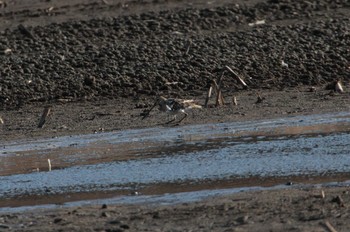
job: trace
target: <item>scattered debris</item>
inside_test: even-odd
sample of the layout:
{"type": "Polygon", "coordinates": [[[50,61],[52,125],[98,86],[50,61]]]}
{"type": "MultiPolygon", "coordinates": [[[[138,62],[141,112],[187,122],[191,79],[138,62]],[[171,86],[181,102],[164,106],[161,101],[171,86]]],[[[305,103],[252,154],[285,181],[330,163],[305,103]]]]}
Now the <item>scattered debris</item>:
{"type": "Polygon", "coordinates": [[[234,95],[232,98],[232,103],[235,107],[236,106],[238,105],[237,100],[237,99],[234,95]]]}
{"type": "Polygon", "coordinates": [[[0,8],[4,8],[7,7],[7,3],[4,1],[0,0],[0,8]]]}
{"type": "Polygon", "coordinates": [[[344,91],[342,84],[340,80],[338,80],[335,85],[335,91],[339,93],[343,93],[344,91]]]}
{"type": "Polygon", "coordinates": [[[210,98],[212,94],[213,87],[211,84],[208,90],[204,106],[206,109],[208,107],[208,103],[210,98]]]}
{"type": "MultiPolygon", "coordinates": [[[[219,106],[224,105],[224,101],[221,89],[223,77],[225,72],[224,70],[218,80],[218,82],[216,86],[217,89],[216,94],[217,92],[216,101],[216,107],[219,106]]],[[[213,83],[214,82],[216,84],[214,79],[213,83]]]]}
{"type": "Polygon", "coordinates": [[[315,198],[319,198],[324,199],[325,197],[325,193],[322,189],[320,194],[315,194],[314,196],[315,198]]]}
{"type": "Polygon", "coordinates": [[[331,225],[329,221],[325,221],[325,225],[330,232],[337,232],[337,230],[331,225]]]}
{"type": "Polygon", "coordinates": [[[50,7],[47,9],[46,8],[46,13],[48,13],[48,14],[52,12],[54,9],[54,7],[52,6],[50,7]]]}
{"type": "Polygon", "coordinates": [[[219,106],[221,106],[225,104],[224,102],[223,95],[222,96],[221,88],[219,87],[216,100],[216,107],[219,106]]]}
{"type": "Polygon", "coordinates": [[[62,218],[56,218],[53,220],[53,224],[54,222],[55,224],[63,222],[65,220],[62,218]]]}
{"type": "Polygon", "coordinates": [[[224,105],[224,100],[221,89],[221,84],[223,76],[223,74],[219,77],[218,83],[214,80],[212,80],[212,81],[208,90],[208,91],[205,102],[204,107],[208,108],[208,103],[210,98],[212,95],[212,93],[213,89],[216,95],[215,107],[217,107],[223,105],[224,105]]]}
{"type": "Polygon", "coordinates": [[[107,218],[111,217],[109,213],[107,212],[102,212],[101,215],[101,217],[106,217],[107,218]]]}
{"type": "Polygon", "coordinates": [[[93,131],[94,134],[98,134],[97,133],[105,131],[105,129],[103,128],[98,128],[98,129],[93,131]]]}
{"type": "Polygon", "coordinates": [[[49,158],[48,161],[49,171],[51,171],[51,162],[49,158]]]}
{"type": "Polygon", "coordinates": [[[140,192],[136,191],[134,191],[130,193],[131,195],[136,196],[140,195],[140,192]]]}
{"type": "Polygon", "coordinates": [[[125,3],[120,6],[124,9],[125,9],[129,7],[129,5],[125,3]]]}
{"type": "Polygon", "coordinates": [[[186,50],[184,54],[184,55],[188,55],[190,48],[192,44],[192,40],[189,40],[186,45],[186,50]]]}
{"type": "Polygon", "coordinates": [[[33,172],[40,172],[40,169],[38,168],[34,168],[30,171],[33,172]]]}
{"type": "Polygon", "coordinates": [[[18,28],[21,33],[26,36],[34,40],[35,40],[35,38],[33,34],[25,27],[21,24],[17,26],[19,27],[18,28]]]}
{"type": "Polygon", "coordinates": [[[234,74],[234,75],[241,84],[242,84],[245,90],[246,88],[247,90],[248,86],[243,79],[244,78],[241,78],[239,74],[234,71],[228,66],[226,66],[226,69],[233,74],[234,74]]]}
{"type": "Polygon", "coordinates": [[[265,97],[261,97],[261,96],[258,92],[257,96],[258,94],[256,104],[262,103],[265,99],[265,97]]]}
{"type": "Polygon", "coordinates": [[[49,115],[50,111],[51,108],[48,106],[44,108],[40,121],[39,120],[38,128],[43,128],[44,125],[46,121],[47,116],[49,115]]]}
{"type": "Polygon", "coordinates": [[[58,55],[58,56],[63,62],[65,60],[65,56],[63,55],[58,55]]]}
{"type": "Polygon", "coordinates": [[[335,81],[334,81],[328,84],[325,89],[327,90],[331,90],[339,93],[343,93],[344,91],[344,90],[341,80],[337,80],[335,81]]]}
{"type": "Polygon", "coordinates": [[[176,85],[180,82],[175,81],[173,82],[165,82],[165,85],[176,85]]]}
{"type": "Polygon", "coordinates": [[[60,98],[56,100],[57,102],[62,103],[72,102],[73,100],[73,98],[60,98]]]}
{"type": "Polygon", "coordinates": [[[266,23],[266,21],[264,20],[258,20],[252,23],[247,24],[250,26],[252,26],[261,25],[266,23]]]}
{"type": "Polygon", "coordinates": [[[12,49],[8,48],[7,47],[4,51],[3,49],[3,54],[6,55],[10,54],[11,52],[12,54],[12,49]]]}
{"type": "Polygon", "coordinates": [[[249,216],[247,215],[243,215],[245,216],[242,216],[236,219],[236,223],[237,222],[240,224],[247,224],[248,222],[249,216]]]}
{"type": "Polygon", "coordinates": [[[183,35],[183,33],[178,31],[173,31],[172,34],[175,35],[183,35]]]}
{"type": "Polygon", "coordinates": [[[4,229],[8,230],[12,228],[11,227],[5,224],[0,224],[0,228],[1,230],[4,229]]]}
{"type": "Polygon", "coordinates": [[[337,195],[339,196],[334,197],[332,200],[332,202],[339,203],[337,204],[341,207],[344,207],[345,206],[344,203],[343,198],[342,200],[341,196],[337,195]]]}
{"type": "Polygon", "coordinates": [[[316,92],[317,90],[317,88],[315,87],[310,87],[309,90],[309,92],[316,92]]]}
{"type": "Polygon", "coordinates": [[[281,62],[282,67],[284,67],[288,68],[289,67],[287,63],[285,63],[282,59],[281,62]]]}
{"type": "MultiPolygon", "coordinates": [[[[216,100],[215,107],[217,107],[225,104],[225,103],[222,92],[222,83],[225,72],[226,71],[224,69],[221,75],[217,81],[213,80],[208,90],[204,106],[205,108],[206,106],[207,109],[209,100],[212,95],[212,91],[214,90],[216,94],[216,100]]],[[[246,89],[249,87],[248,86],[240,75],[228,66],[225,66],[225,69],[226,69],[231,73],[233,74],[240,84],[242,84],[244,89],[246,89]]],[[[237,101],[236,97],[233,97],[232,100],[233,105],[237,105],[237,101]]]]}

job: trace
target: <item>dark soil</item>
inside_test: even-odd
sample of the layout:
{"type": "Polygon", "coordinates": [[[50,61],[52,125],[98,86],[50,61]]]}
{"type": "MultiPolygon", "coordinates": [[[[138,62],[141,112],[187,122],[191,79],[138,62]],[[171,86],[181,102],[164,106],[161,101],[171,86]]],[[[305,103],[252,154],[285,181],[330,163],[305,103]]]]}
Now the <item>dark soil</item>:
{"type": "MultiPolygon", "coordinates": [[[[149,118],[142,121],[140,115],[152,106],[157,95],[169,97],[194,98],[203,104],[209,83],[223,75],[223,92],[226,102],[224,106],[215,109],[212,99],[209,108],[193,111],[183,124],[234,121],[349,110],[350,66],[350,0],[291,1],[287,0],[236,0],[232,1],[130,0],[68,0],[53,1],[31,0],[25,1],[5,0],[0,2],[0,116],[4,122],[0,127],[0,147],[2,141],[108,131],[156,126],[162,126],[167,116],[153,112],[149,118]],[[37,128],[40,116],[45,106],[51,106],[51,112],[43,128],[37,128]],[[227,71],[227,65],[244,77],[249,89],[244,89],[234,76],[227,71]],[[334,81],[342,81],[345,93],[334,92],[334,81]],[[238,105],[233,107],[231,100],[233,96],[237,97],[238,105]],[[258,94],[265,99],[261,103],[257,103],[258,94]],[[264,19],[264,24],[252,25],[264,19]]],[[[154,208],[146,206],[109,206],[104,210],[94,206],[82,208],[0,215],[0,230],[37,231],[57,230],[72,231],[214,231],[330,231],[327,221],[339,231],[349,231],[349,196],[347,188],[328,188],[324,199],[313,196],[321,190],[290,190],[246,193],[187,205],[154,208]],[[341,196],[345,205],[336,203],[336,196],[341,196]]]]}
{"type": "Polygon", "coordinates": [[[349,205],[350,199],[349,188],[324,188],[322,189],[294,189],[241,193],[230,196],[210,199],[201,202],[171,206],[133,205],[102,205],[83,207],[62,208],[58,210],[36,210],[23,213],[10,213],[0,215],[0,230],[7,231],[137,231],[259,231],[321,231],[350,231],[349,218],[349,205]]]}
{"type": "MultiPolygon", "coordinates": [[[[27,25],[25,18],[22,23],[2,31],[0,35],[0,51],[4,52],[0,57],[0,108],[5,109],[17,108],[32,102],[54,103],[61,99],[68,99],[74,101],[81,99],[96,101],[105,98],[112,99],[124,97],[138,99],[143,96],[152,96],[160,94],[168,96],[186,96],[195,94],[206,90],[209,82],[222,74],[225,66],[230,66],[244,77],[250,89],[281,89],[303,85],[325,85],[339,79],[349,83],[349,49],[350,37],[349,0],[336,1],[326,0],[313,2],[301,1],[271,1],[247,5],[238,3],[214,4],[193,8],[187,3],[179,2],[179,7],[167,9],[165,3],[153,3],[165,8],[161,11],[144,11],[135,14],[130,10],[129,15],[102,18],[93,16],[85,21],[77,20],[32,27],[27,25]],[[266,24],[253,26],[247,25],[262,19],[266,20],[266,24]]],[[[56,8],[54,2],[45,3],[40,12],[38,6],[20,11],[18,3],[10,1],[3,10],[4,23],[12,7],[19,11],[12,12],[16,19],[16,13],[23,17],[23,11],[27,12],[27,17],[38,17],[37,23],[49,16],[55,18],[57,14],[64,14],[67,5],[56,8]],[[49,6],[54,6],[51,11],[45,12],[49,6]]],[[[97,16],[99,10],[112,7],[123,8],[123,4],[109,4],[91,1],[91,3],[73,5],[71,11],[78,7],[91,11],[97,16]]],[[[224,87],[237,92],[241,87],[229,73],[225,73],[224,87]]],[[[139,7],[149,6],[150,2],[138,1],[130,3],[139,7]]]]}

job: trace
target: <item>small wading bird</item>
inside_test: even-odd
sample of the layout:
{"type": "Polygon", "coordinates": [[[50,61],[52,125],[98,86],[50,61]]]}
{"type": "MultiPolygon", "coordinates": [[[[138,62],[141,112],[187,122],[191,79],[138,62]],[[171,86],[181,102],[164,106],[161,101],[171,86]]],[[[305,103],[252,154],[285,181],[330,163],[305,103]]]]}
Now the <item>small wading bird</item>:
{"type": "Polygon", "coordinates": [[[176,116],[180,113],[184,115],[178,122],[179,123],[183,121],[188,115],[185,111],[185,110],[194,108],[198,108],[199,109],[203,107],[199,105],[193,100],[187,100],[179,99],[167,98],[160,96],[151,108],[151,109],[146,112],[143,117],[142,120],[149,116],[150,113],[153,109],[155,107],[158,105],[160,111],[168,113],[168,115],[174,115],[173,119],[172,119],[165,123],[168,124],[175,121],[176,120],[176,116]]]}

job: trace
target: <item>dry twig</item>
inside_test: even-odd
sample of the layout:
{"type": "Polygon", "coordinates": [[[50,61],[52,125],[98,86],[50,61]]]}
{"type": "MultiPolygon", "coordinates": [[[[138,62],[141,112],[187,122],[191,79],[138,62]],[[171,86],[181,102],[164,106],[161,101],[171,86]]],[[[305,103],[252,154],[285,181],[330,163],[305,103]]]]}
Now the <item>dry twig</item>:
{"type": "Polygon", "coordinates": [[[48,161],[49,171],[51,171],[51,162],[49,158],[48,161]]]}
{"type": "Polygon", "coordinates": [[[4,1],[0,0],[0,8],[4,8],[7,7],[7,3],[4,1]]]}
{"type": "Polygon", "coordinates": [[[46,121],[46,119],[50,112],[50,107],[48,106],[44,108],[43,112],[38,125],[38,128],[43,128],[44,125],[46,121]]]}
{"type": "Polygon", "coordinates": [[[208,107],[208,103],[210,98],[212,94],[213,86],[211,85],[208,90],[204,106],[206,109],[208,107]]]}
{"type": "Polygon", "coordinates": [[[31,31],[26,28],[26,27],[21,24],[17,26],[19,27],[18,28],[21,33],[26,36],[34,40],[36,40],[35,36],[33,35],[31,31]]]}
{"type": "Polygon", "coordinates": [[[238,105],[237,99],[234,95],[232,98],[232,104],[236,106],[238,105]]]}
{"type": "Polygon", "coordinates": [[[338,80],[335,85],[335,91],[339,93],[343,93],[344,91],[342,84],[340,80],[338,80]]]}
{"type": "Polygon", "coordinates": [[[257,96],[258,94],[256,104],[262,103],[265,99],[265,97],[261,97],[261,96],[258,92],[257,96]]]}
{"type": "Polygon", "coordinates": [[[225,71],[224,70],[218,80],[217,87],[217,92],[216,103],[216,107],[219,106],[224,105],[224,100],[223,98],[221,89],[222,83],[223,78],[224,74],[225,71]]]}
{"type": "Polygon", "coordinates": [[[234,74],[234,75],[237,79],[243,86],[246,90],[248,87],[248,86],[245,82],[240,76],[241,75],[237,75],[239,74],[237,73],[228,66],[226,66],[226,69],[233,74],[234,74]]]}
{"type": "Polygon", "coordinates": [[[190,50],[191,44],[192,46],[192,40],[189,40],[186,45],[186,50],[184,55],[188,55],[188,54],[190,50]]]}
{"type": "Polygon", "coordinates": [[[325,221],[325,225],[330,232],[337,232],[337,230],[331,225],[329,221],[325,221]]]}
{"type": "Polygon", "coordinates": [[[339,203],[337,204],[341,207],[344,207],[344,205],[345,207],[344,202],[341,196],[339,195],[337,196],[336,197],[332,199],[332,203],[333,202],[339,203]]]}

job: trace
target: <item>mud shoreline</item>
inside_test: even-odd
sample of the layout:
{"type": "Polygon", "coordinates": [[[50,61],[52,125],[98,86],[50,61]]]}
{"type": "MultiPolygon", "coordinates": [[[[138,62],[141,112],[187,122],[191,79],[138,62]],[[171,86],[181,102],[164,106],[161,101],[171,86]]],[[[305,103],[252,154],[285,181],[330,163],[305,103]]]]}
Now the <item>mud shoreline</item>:
{"type": "MultiPolygon", "coordinates": [[[[225,73],[223,89],[226,105],[215,108],[212,100],[209,108],[193,111],[181,125],[243,121],[332,112],[350,111],[350,87],[349,26],[350,6],[348,0],[294,1],[262,1],[258,0],[216,1],[122,1],[118,0],[96,1],[71,0],[51,1],[32,0],[28,1],[5,0],[0,3],[0,116],[4,122],[0,127],[0,149],[3,141],[32,141],[37,139],[69,135],[97,133],[147,127],[165,127],[166,116],[155,111],[146,120],[141,120],[141,114],[152,106],[156,95],[198,100],[203,104],[210,81],[219,77],[226,66],[232,67],[243,76],[250,88],[246,90],[229,74],[225,73]],[[52,108],[50,114],[43,128],[38,128],[39,119],[45,106],[52,108]],[[340,79],[345,89],[344,93],[335,92],[331,84],[340,79]],[[237,107],[231,103],[232,97],[237,97],[237,107]],[[265,99],[260,103],[256,103],[258,94],[265,99]],[[256,24],[260,20],[265,20],[261,26],[256,24]]],[[[198,202],[167,206],[157,205],[97,205],[28,211],[17,213],[0,213],[0,231],[225,231],[333,231],[350,231],[349,186],[335,187],[301,189],[297,187],[280,190],[245,192],[198,202]]]]}

